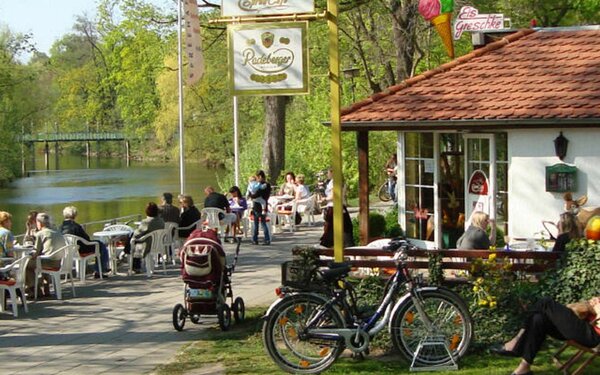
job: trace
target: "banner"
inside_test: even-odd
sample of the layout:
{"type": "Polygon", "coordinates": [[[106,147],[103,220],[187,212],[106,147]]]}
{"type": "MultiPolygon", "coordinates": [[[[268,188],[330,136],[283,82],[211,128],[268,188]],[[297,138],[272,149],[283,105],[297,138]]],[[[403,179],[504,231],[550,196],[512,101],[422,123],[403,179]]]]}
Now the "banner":
{"type": "Polygon", "coordinates": [[[280,22],[278,23],[267,23],[232,25],[228,25],[229,62],[231,91],[233,95],[274,95],[307,94],[309,90],[308,79],[308,59],[307,36],[308,26],[307,22],[280,22]]]}
{"type": "Polygon", "coordinates": [[[282,15],[308,13],[314,13],[314,0],[222,0],[221,10],[222,16],[227,17],[259,16],[268,15],[282,15]]]}
{"type": "Polygon", "coordinates": [[[454,39],[456,40],[460,39],[462,33],[466,31],[473,32],[477,32],[487,30],[500,30],[504,28],[504,14],[480,14],[476,8],[468,6],[463,6],[460,10],[454,25],[454,39]]]}
{"type": "Polygon", "coordinates": [[[197,0],[184,0],[184,19],[186,35],[185,42],[186,43],[185,48],[189,66],[188,66],[186,83],[191,86],[200,80],[204,73],[205,67],[202,49],[202,41],[200,33],[200,23],[198,13],[197,0]]]}

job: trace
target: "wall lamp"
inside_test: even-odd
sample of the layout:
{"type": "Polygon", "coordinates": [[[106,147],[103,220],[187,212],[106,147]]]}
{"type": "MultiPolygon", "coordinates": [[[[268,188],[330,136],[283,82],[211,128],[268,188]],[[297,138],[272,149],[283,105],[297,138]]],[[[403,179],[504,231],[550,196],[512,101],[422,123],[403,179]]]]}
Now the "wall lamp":
{"type": "Polygon", "coordinates": [[[562,131],[561,131],[559,135],[559,136],[554,139],[555,153],[556,156],[562,161],[565,157],[567,153],[568,145],[568,140],[565,136],[564,138],[562,131]]]}

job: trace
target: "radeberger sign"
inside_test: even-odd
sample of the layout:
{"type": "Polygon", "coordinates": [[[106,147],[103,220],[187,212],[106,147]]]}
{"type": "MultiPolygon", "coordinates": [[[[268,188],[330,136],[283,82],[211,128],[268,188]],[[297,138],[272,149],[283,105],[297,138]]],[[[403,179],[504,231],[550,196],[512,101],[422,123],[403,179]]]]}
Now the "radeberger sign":
{"type": "Polygon", "coordinates": [[[275,15],[280,15],[306,13],[314,13],[314,0],[222,0],[221,11],[223,16],[239,17],[248,16],[275,15]]]}
{"type": "Polygon", "coordinates": [[[307,22],[284,22],[280,23],[269,23],[229,25],[228,30],[230,81],[232,95],[277,95],[300,94],[308,93],[308,79],[307,62],[308,58],[307,39],[307,22]]]}

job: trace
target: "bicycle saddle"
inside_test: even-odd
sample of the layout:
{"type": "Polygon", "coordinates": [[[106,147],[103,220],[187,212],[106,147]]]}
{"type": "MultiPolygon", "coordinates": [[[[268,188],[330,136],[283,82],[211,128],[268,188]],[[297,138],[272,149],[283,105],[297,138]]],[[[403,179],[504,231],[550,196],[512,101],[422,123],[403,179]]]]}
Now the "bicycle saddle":
{"type": "Polygon", "coordinates": [[[332,262],[328,264],[328,269],[322,270],[321,275],[324,281],[329,282],[336,281],[346,276],[352,268],[346,263],[338,263],[332,262]]]}

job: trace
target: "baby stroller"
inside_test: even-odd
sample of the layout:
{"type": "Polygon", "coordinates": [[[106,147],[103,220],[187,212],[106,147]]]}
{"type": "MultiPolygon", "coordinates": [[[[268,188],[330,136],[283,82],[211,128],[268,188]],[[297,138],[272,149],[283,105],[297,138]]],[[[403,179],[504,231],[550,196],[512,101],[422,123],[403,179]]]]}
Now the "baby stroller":
{"type": "Polygon", "coordinates": [[[240,247],[241,239],[237,238],[237,243],[233,263],[228,266],[222,245],[215,231],[209,230],[196,230],[192,232],[180,251],[181,265],[181,273],[184,284],[184,304],[176,304],[173,310],[173,325],[176,330],[181,331],[184,327],[186,318],[189,317],[192,323],[199,324],[201,316],[217,316],[220,328],[224,331],[228,330],[231,323],[231,310],[236,323],[243,321],[245,316],[245,306],[242,297],[237,297],[234,301],[231,283],[231,277],[236,265],[240,247]],[[231,308],[227,303],[227,298],[230,298],[231,308]]]}

